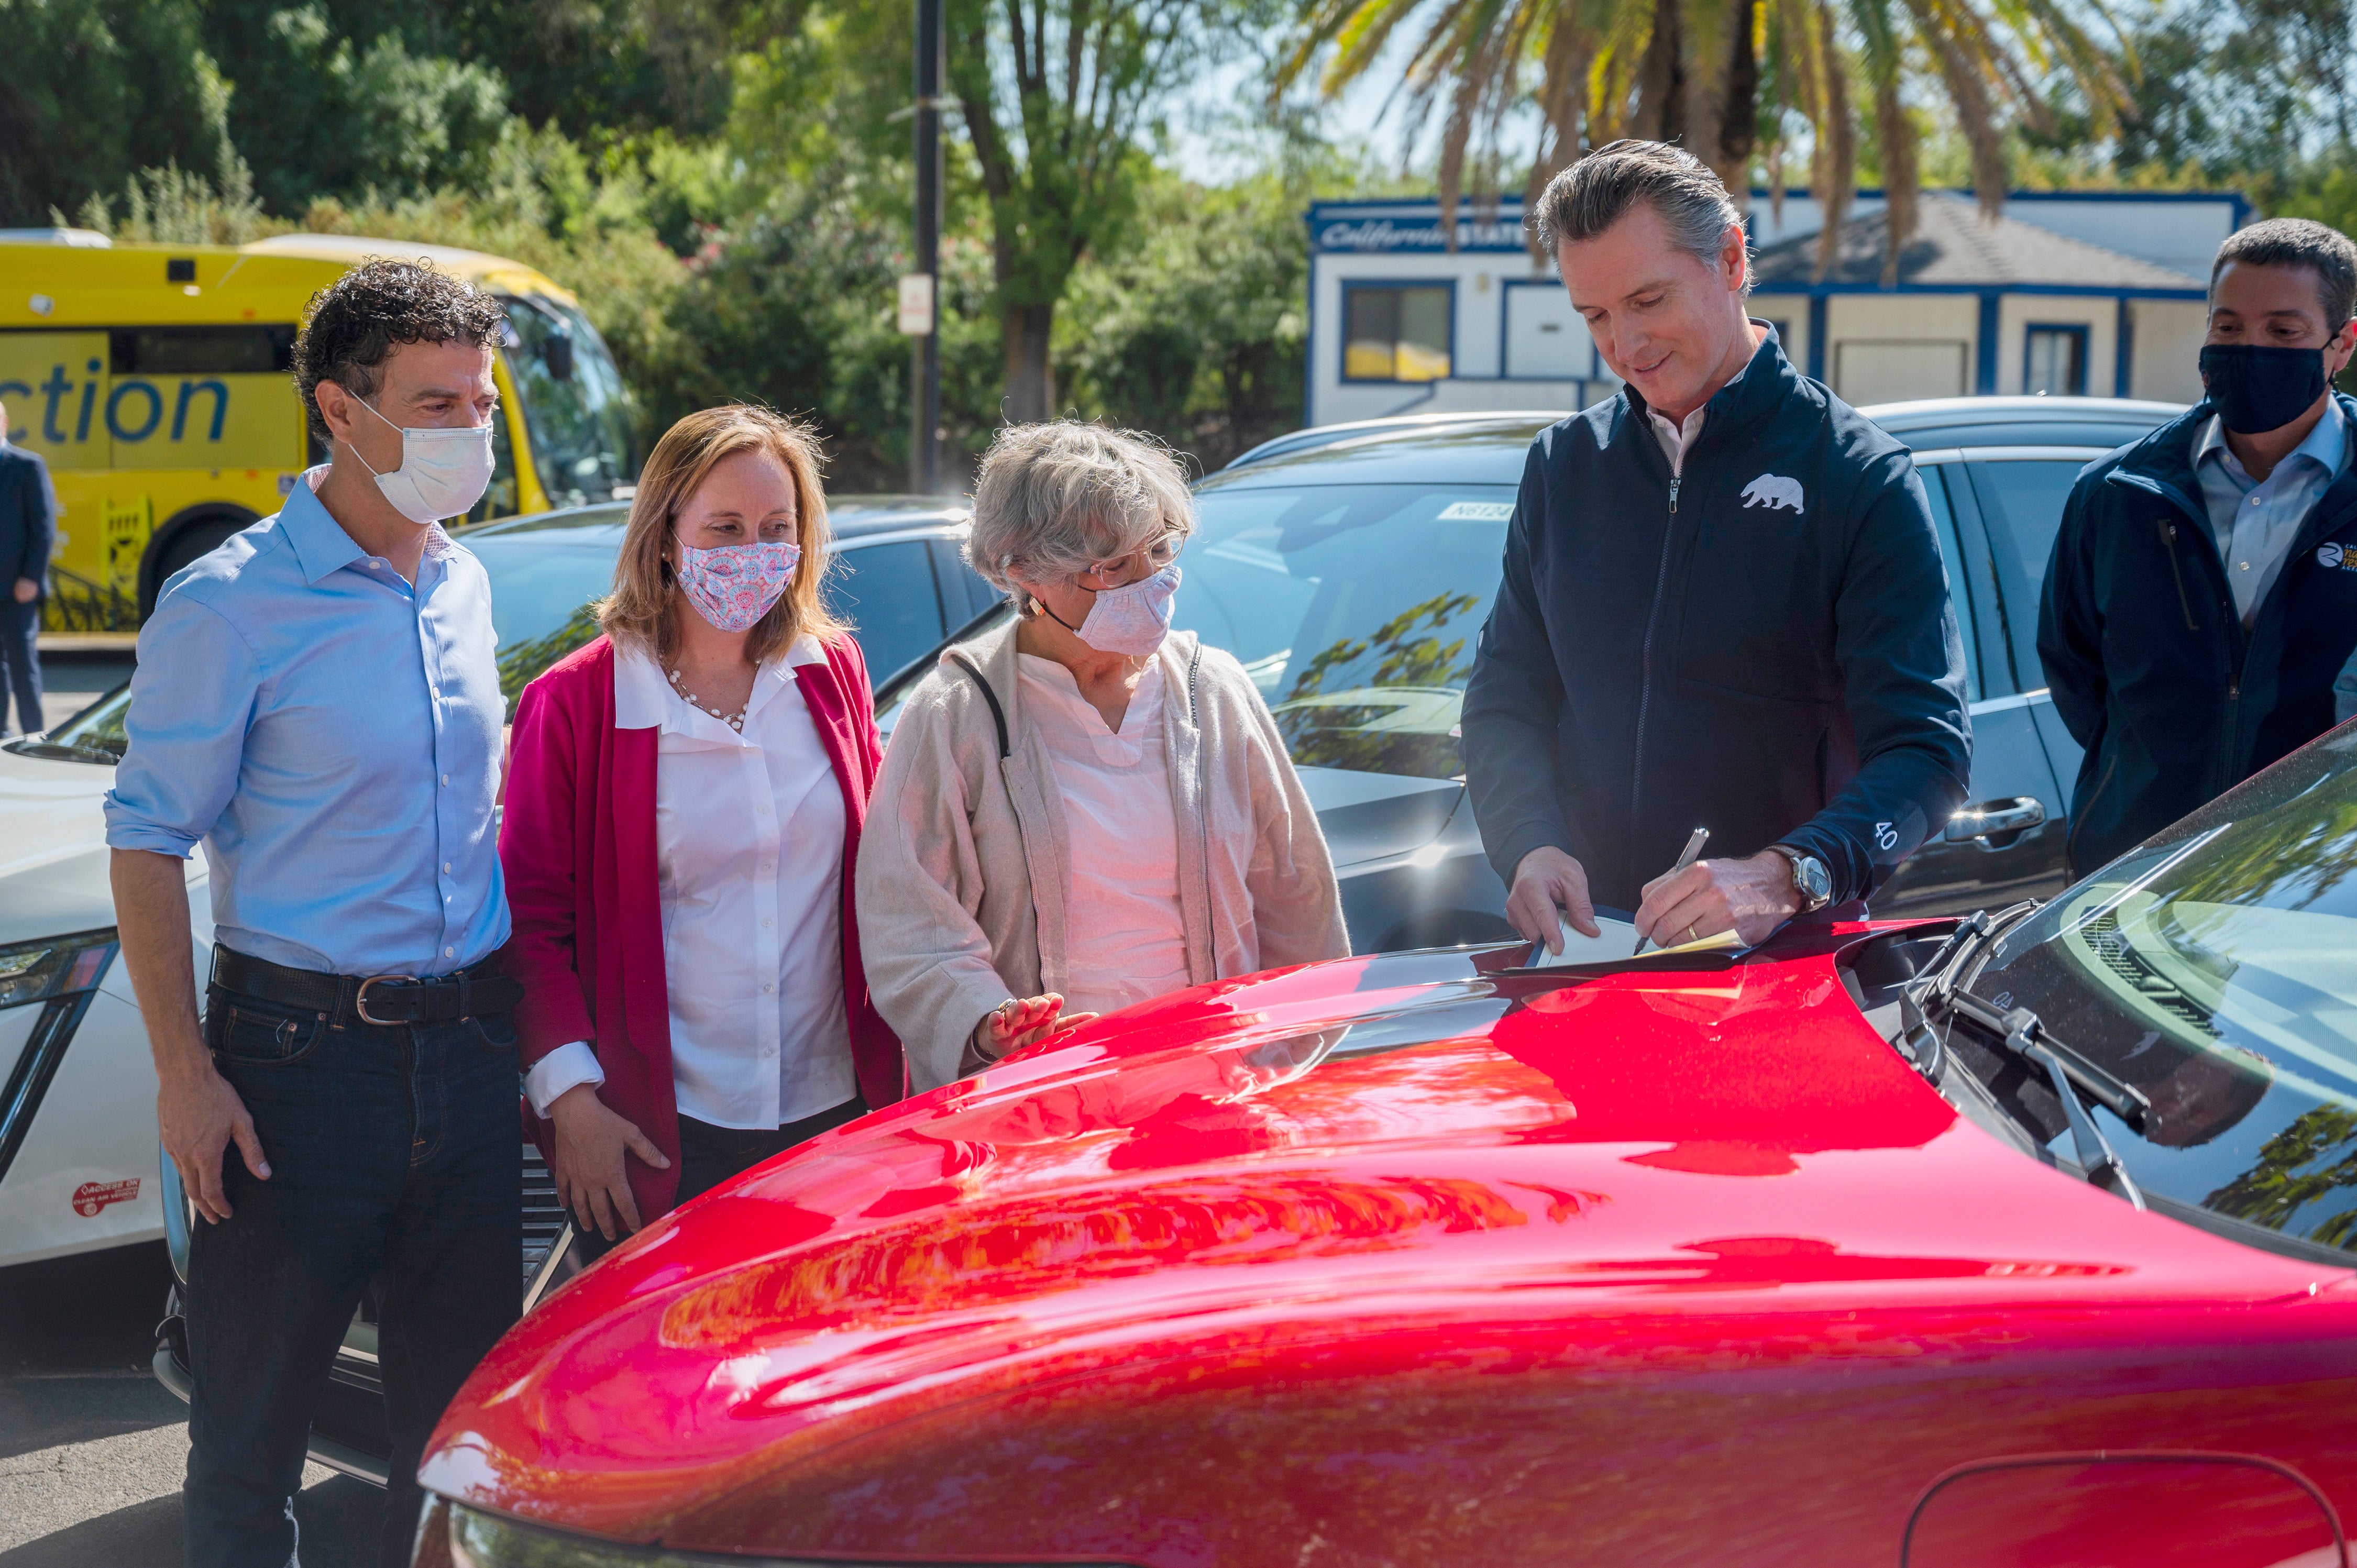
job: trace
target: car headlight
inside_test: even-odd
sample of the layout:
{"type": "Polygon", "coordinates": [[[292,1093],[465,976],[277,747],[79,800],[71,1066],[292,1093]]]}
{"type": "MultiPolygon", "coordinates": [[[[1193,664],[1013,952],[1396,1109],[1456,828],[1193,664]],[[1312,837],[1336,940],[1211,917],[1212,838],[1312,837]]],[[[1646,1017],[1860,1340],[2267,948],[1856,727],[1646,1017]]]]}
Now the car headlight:
{"type": "MultiPolygon", "coordinates": [[[[521,1523],[429,1495],[421,1519],[413,1568],[842,1568],[842,1564],[803,1560],[677,1552],[605,1541],[521,1523]]],[[[924,1568],[952,1568],[937,1561],[924,1568]]],[[[1021,1568],[995,1562],[991,1568],[1021,1568]]]]}
{"type": "Polygon", "coordinates": [[[117,934],[113,929],[0,947],[0,1009],[29,1004],[94,988],[117,950],[117,934]]]}

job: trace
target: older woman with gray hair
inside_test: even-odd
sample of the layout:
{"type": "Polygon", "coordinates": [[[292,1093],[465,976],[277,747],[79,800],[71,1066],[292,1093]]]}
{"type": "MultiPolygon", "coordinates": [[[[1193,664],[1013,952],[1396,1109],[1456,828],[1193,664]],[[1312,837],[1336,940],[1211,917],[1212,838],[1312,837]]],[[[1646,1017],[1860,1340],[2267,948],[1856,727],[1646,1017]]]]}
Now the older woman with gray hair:
{"type": "Polygon", "coordinates": [[[888,748],[859,853],[856,886],[860,944],[874,1003],[905,1044],[914,1088],[931,1089],[1054,1032],[1194,983],[1349,952],[1334,873],[1324,838],[1262,697],[1234,658],[1169,628],[1193,504],[1177,461],[1148,438],[1071,421],[1004,429],[982,464],[967,558],[1019,611],[1014,623],[948,650],[904,707],[888,748]]]}

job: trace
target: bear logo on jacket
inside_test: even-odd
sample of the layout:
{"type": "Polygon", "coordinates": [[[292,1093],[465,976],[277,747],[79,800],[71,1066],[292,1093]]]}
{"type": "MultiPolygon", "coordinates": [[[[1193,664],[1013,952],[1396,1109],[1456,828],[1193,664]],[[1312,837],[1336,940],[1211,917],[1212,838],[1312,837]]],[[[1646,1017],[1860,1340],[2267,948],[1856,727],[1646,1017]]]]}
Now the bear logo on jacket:
{"type": "Polygon", "coordinates": [[[1772,510],[1787,506],[1798,514],[1803,510],[1803,491],[1799,480],[1764,473],[1749,483],[1742,491],[1744,507],[1764,505],[1772,510]]]}

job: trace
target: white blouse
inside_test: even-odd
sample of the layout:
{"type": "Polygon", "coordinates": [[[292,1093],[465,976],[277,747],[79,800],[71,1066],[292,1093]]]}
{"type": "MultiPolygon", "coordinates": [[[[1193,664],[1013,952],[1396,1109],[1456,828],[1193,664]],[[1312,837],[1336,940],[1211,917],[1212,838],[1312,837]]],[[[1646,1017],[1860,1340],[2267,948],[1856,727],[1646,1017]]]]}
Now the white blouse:
{"type": "Polygon", "coordinates": [[[1114,1011],[1184,987],[1189,983],[1178,885],[1177,828],[1168,771],[1163,715],[1165,681],[1160,660],[1148,663],[1115,734],[1081,693],[1071,671],[1053,660],[1019,653],[1020,701],[1046,746],[1065,822],[1069,867],[1066,1013],[1114,1011]]]}
{"type": "MultiPolygon", "coordinates": [[[[794,674],[795,666],[825,661],[818,641],[806,636],[758,671],[741,733],[684,701],[651,658],[616,648],[616,726],[658,729],[656,832],[673,1079],[680,1114],[733,1129],[773,1129],[838,1106],[856,1093],[845,1002],[840,909],[847,821],[841,788],[794,674]]],[[[541,1114],[568,1088],[605,1080],[589,1045],[577,1041],[548,1053],[526,1075],[525,1091],[541,1114]]]]}

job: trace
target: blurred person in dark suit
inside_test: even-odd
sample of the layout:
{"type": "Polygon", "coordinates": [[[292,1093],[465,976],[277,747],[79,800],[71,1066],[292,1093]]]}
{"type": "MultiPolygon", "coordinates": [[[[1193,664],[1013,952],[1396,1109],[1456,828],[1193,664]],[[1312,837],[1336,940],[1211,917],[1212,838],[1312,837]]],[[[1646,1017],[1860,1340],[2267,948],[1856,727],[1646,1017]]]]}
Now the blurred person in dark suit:
{"type": "Polygon", "coordinates": [[[29,734],[44,729],[37,639],[48,558],[55,542],[58,509],[54,489],[42,456],[9,443],[7,410],[0,403],[0,736],[9,733],[7,699],[14,693],[18,728],[29,734]]]}

